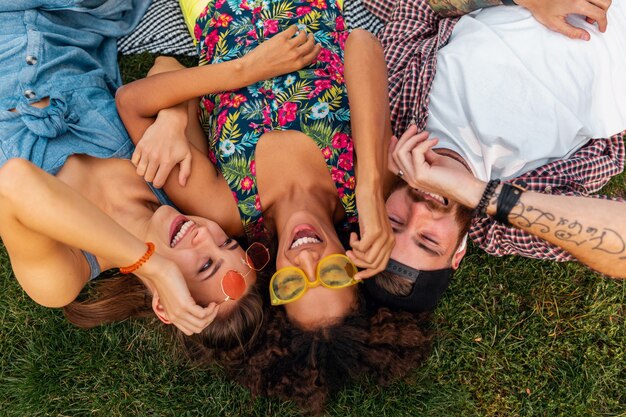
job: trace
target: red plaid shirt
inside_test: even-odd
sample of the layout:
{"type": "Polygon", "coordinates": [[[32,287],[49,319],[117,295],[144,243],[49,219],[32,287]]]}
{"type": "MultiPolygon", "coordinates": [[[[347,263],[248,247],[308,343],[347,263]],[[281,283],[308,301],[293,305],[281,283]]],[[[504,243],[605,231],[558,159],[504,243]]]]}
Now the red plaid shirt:
{"type": "MultiPolygon", "coordinates": [[[[405,131],[410,123],[414,122],[420,130],[424,129],[428,114],[429,96],[436,69],[437,50],[447,43],[458,18],[442,18],[432,11],[425,0],[361,0],[367,9],[387,24],[378,35],[384,49],[388,68],[389,80],[391,120],[394,132],[398,135],[405,131]]],[[[622,172],[624,167],[625,151],[624,140],[625,132],[607,139],[597,139],[591,140],[567,159],[553,162],[518,177],[527,183],[529,190],[544,193],[578,196],[587,196],[597,191],[608,182],[610,178],[622,172]]],[[[470,232],[473,242],[490,254],[498,256],[515,254],[527,257],[560,261],[575,260],[573,256],[560,248],[520,230],[495,222],[492,217],[474,219],[470,232]]],[[[597,198],[610,198],[606,196],[591,196],[597,198]]]]}

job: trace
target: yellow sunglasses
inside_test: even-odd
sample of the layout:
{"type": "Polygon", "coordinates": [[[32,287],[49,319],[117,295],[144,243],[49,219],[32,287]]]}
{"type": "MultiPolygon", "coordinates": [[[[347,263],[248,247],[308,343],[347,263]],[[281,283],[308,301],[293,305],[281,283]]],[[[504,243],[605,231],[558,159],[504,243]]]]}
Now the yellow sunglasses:
{"type": "Polygon", "coordinates": [[[295,267],[287,267],[277,270],[272,277],[269,284],[270,292],[271,304],[275,306],[284,304],[296,301],[304,295],[309,288],[317,287],[320,284],[327,288],[338,289],[357,284],[359,281],[355,280],[354,276],[357,272],[357,268],[349,258],[342,254],[333,254],[323,258],[318,262],[316,270],[316,280],[311,282],[307,277],[306,273],[302,269],[295,267]]]}

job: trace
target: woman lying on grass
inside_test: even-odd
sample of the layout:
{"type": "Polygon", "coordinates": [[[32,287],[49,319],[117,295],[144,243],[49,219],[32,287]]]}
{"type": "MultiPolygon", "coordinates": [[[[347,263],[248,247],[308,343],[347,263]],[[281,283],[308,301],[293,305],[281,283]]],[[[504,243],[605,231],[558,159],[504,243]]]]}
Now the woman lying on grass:
{"type": "MultiPolygon", "coordinates": [[[[254,287],[256,272],[269,261],[268,251],[252,246],[246,252],[213,221],[206,218],[185,216],[170,206],[169,199],[135,174],[135,169],[128,159],[101,159],[82,154],[71,155],[54,177],[24,159],[11,159],[0,168],[0,235],[8,252],[14,272],[21,285],[33,300],[47,307],[65,307],[68,318],[79,326],[90,327],[106,322],[155,313],[164,323],[173,323],[185,334],[201,333],[197,338],[204,346],[215,348],[241,346],[253,340],[262,319],[262,302],[254,287]],[[111,267],[136,275],[98,282],[96,296],[83,301],[74,301],[88,281],[111,267]]],[[[278,38],[259,47],[257,55],[250,55],[244,62],[252,68],[267,68],[269,62],[264,57],[294,51],[278,38]]],[[[265,70],[261,76],[275,75],[297,69],[309,62],[293,59],[265,70]]],[[[46,98],[30,105],[37,111],[53,104],[46,98]]],[[[311,54],[313,45],[307,49],[295,51],[297,59],[311,54]]],[[[217,200],[211,203],[218,210],[222,209],[217,200]]],[[[54,139],[62,142],[68,135],[54,139]]],[[[110,95],[108,104],[115,103],[110,95]]]]}
{"type": "MultiPolygon", "coordinates": [[[[257,394],[296,400],[301,406],[320,412],[328,395],[352,380],[369,376],[382,383],[404,375],[424,359],[429,343],[420,318],[407,313],[391,315],[386,309],[367,312],[355,284],[385,267],[393,241],[384,208],[382,179],[389,128],[385,66],[380,45],[365,31],[346,32],[340,10],[334,2],[279,1],[269,4],[244,2],[234,7],[224,1],[210,2],[198,17],[195,29],[202,67],[185,69],[172,60],[160,59],[149,77],[124,86],[117,93],[118,110],[132,138],[139,143],[133,158],[138,173],[175,196],[184,211],[214,218],[229,233],[267,242],[277,237],[276,273],[269,282],[271,307],[257,342],[244,358],[224,354],[222,358],[237,379],[257,394]],[[250,77],[246,59],[259,53],[261,45],[278,38],[287,45],[313,49],[314,64],[291,74],[262,81],[250,77]],[[347,224],[355,222],[358,207],[361,237],[350,236],[351,249],[346,256],[336,228],[347,230],[347,224]],[[199,121],[196,99],[201,96],[199,121]],[[242,79],[248,82],[246,89],[238,86],[242,79]],[[214,202],[229,206],[218,210],[214,202]]],[[[267,70],[293,57],[283,53],[267,57],[267,70]]]]}

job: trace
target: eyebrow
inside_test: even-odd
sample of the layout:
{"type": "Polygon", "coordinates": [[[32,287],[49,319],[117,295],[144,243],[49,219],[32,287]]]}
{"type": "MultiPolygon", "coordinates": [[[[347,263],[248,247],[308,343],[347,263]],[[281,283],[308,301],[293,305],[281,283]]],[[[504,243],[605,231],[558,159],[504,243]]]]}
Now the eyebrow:
{"type": "Polygon", "coordinates": [[[208,274],[206,278],[203,279],[203,281],[207,279],[211,278],[217,274],[222,265],[222,260],[220,260],[214,264],[215,266],[210,274],[208,274]]]}
{"type": "MultiPolygon", "coordinates": [[[[215,276],[221,267],[223,262],[221,261],[223,260],[219,260],[215,265],[212,272],[208,275],[207,276],[206,278],[202,279],[202,281],[206,280],[215,276]]],[[[237,241],[233,239],[233,243],[228,247],[226,247],[226,249],[231,251],[236,249],[240,246],[238,242],[237,241]]]]}

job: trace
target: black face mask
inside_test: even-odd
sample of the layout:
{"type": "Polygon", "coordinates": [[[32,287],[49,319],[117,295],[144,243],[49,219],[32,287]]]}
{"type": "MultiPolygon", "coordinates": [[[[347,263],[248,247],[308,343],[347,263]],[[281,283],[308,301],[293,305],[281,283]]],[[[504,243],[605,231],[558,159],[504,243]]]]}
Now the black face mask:
{"type": "Polygon", "coordinates": [[[406,296],[399,296],[391,294],[377,285],[374,278],[366,279],[363,280],[368,307],[387,307],[394,310],[402,310],[412,312],[425,312],[434,310],[438,302],[445,290],[449,285],[454,272],[452,268],[429,271],[418,270],[391,259],[390,259],[385,271],[404,277],[414,283],[411,293],[406,296]]]}

